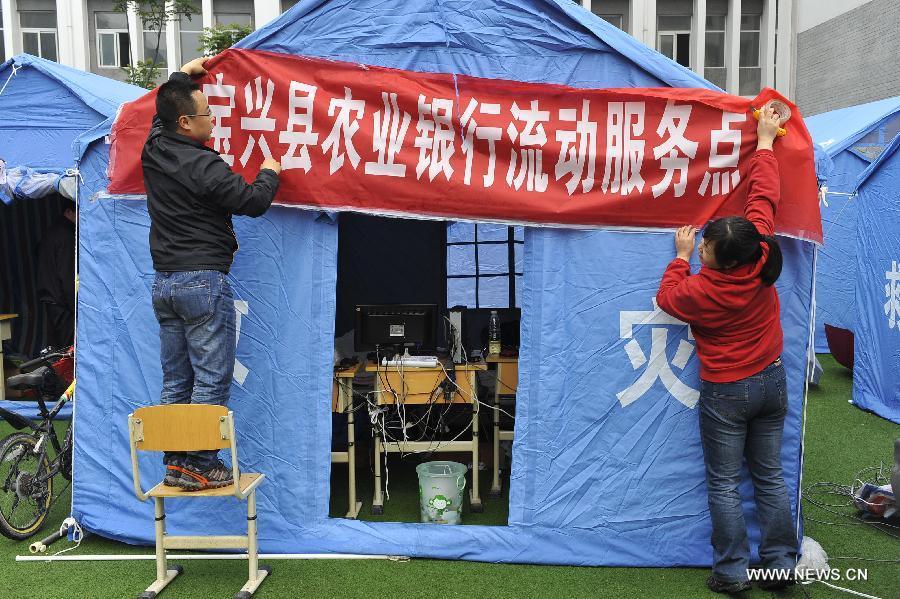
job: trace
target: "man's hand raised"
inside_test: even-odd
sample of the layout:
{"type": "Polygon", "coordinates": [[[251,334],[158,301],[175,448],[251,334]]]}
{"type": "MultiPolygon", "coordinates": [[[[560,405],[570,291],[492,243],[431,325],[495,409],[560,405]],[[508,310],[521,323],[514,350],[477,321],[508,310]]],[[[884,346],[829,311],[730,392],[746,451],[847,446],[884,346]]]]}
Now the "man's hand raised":
{"type": "Polygon", "coordinates": [[[260,169],[268,169],[273,171],[276,175],[280,175],[281,169],[281,163],[271,158],[267,158],[262,162],[260,169]]]}
{"type": "Polygon", "coordinates": [[[197,76],[206,74],[207,70],[205,69],[204,64],[208,59],[208,57],[198,57],[183,65],[180,70],[185,73],[191,76],[197,76]]]}

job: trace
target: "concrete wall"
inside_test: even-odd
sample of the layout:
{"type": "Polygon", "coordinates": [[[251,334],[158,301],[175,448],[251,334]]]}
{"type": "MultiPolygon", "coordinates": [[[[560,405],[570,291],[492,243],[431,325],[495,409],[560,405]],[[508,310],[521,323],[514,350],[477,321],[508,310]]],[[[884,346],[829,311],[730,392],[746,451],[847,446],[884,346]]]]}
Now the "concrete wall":
{"type": "Polygon", "coordinates": [[[874,0],[800,33],[797,37],[796,80],[796,101],[803,114],[807,116],[858,104],[900,95],[900,69],[897,64],[900,53],[900,3],[896,0],[874,0]]]}

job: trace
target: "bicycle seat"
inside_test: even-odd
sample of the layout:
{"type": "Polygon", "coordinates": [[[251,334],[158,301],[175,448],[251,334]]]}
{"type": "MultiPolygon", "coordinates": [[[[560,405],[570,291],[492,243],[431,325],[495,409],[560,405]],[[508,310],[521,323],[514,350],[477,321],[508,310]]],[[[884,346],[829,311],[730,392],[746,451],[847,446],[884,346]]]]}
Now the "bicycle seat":
{"type": "Polygon", "coordinates": [[[22,391],[22,390],[39,389],[44,386],[44,382],[50,368],[45,366],[28,373],[20,374],[8,377],[7,384],[11,389],[22,391]]]}

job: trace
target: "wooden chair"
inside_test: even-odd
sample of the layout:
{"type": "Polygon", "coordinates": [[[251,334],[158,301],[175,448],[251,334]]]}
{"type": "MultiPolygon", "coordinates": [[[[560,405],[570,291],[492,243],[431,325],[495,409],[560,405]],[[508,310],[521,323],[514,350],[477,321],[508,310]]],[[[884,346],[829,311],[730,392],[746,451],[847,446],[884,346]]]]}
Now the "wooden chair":
{"type": "Polygon", "coordinates": [[[166,549],[204,549],[237,548],[248,549],[249,579],[234,599],[250,598],[272,569],[258,564],[257,525],[255,489],[264,480],[264,474],[240,473],[235,438],[233,413],[223,406],[192,404],[172,404],[139,408],[128,417],[128,422],[135,494],[142,502],[152,497],[155,503],[156,579],[138,598],[152,599],[183,571],[181,566],[167,568],[166,549]],[[141,486],[137,451],[188,451],[217,450],[231,448],[234,483],[228,486],[200,491],[186,491],[180,488],[158,484],[145,493],[141,486]],[[164,498],[203,498],[228,496],[247,501],[247,535],[221,536],[174,536],[166,534],[164,498]]]}

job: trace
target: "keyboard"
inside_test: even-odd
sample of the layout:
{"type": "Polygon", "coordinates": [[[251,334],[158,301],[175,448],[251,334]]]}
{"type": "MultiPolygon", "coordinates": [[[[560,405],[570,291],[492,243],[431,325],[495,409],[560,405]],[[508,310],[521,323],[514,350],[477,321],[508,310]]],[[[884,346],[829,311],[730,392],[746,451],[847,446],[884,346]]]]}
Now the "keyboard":
{"type": "Polygon", "coordinates": [[[391,360],[387,360],[387,358],[382,358],[381,366],[425,367],[436,367],[438,364],[438,360],[436,356],[398,356],[391,360]]]}

